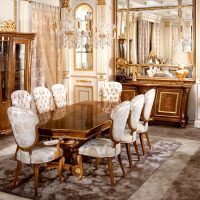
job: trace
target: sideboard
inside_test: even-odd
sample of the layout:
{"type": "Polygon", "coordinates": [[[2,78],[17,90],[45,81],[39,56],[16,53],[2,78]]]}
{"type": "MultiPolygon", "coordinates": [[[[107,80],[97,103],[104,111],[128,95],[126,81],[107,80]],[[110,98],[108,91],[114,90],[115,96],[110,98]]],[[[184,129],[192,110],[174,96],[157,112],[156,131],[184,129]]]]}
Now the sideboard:
{"type": "Polygon", "coordinates": [[[180,127],[185,127],[188,120],[187,113],[188,99],[191,86],[194,84],[194,80],[179,80],[157,81],[154,79],[150,80],[137,80],[136,82],[122,83],[122,87],[123,89],[121,97],[122,101],[131,100],[135,95],[139,94],[143,94],[150,89],[153,88],[156,90],[156,94],[152,111],[151,116],[151,121],[154,123],[163,123],[178,124],[182,126],[180,127]]]}

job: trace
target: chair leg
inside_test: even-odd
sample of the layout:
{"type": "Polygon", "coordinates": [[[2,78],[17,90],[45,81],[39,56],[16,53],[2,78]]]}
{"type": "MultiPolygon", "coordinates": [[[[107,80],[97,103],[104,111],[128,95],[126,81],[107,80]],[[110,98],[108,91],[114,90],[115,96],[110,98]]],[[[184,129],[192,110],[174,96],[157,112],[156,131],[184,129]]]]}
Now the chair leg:
{"type": "Polygon", "coordinates": [[[39,164],[34,164],[34,171],[35,185],[35,195],[37,195],[38,184],[39,170],[39,164]]]}
{"type": "Polygon", "coordinates": [[[150,150],[151,148],[151,146],[148,134],[148,132],[145,132],[145,134],[149,148],[150,150]]]}
{"type": "Polygon", "coordinates": [[[17,182],[20,171],[22,164],[20,161],[17,161],[17,164],[15,176],[13,183],[13,187],[17,186],[16,185],[16,181],[17,182]]]}
{"type": "Polygon", "coordinates": [[[96,170],[98,170],[98,167],[101,161],[101,158],[96,158],[96,170]]]}
{"type": "Polygon", "coordinates": [[[130,143],[127,143],[125,144],[126,148],[129,162],[129,167],[132,168],[132,163],[131,152],[130,143]]]}
{"type": "Polygon", "coordinates": [[[58,171],[58,175],[60,179],[60,181],[64,181],[64,178],[62,174],[63,168],[63,166],[65,162],[65,158],[63,157],[61,157],[59,161],[58,171]]]}
{"type": "Polygon", "coordinates": [[[146,152],[145,149],[144,139],[144,135],[143,134],[145,133],[139,133],[140,140],[142,148],[143,155],[145,155],[146,152]]]}
{"type": "Polygon", "coordinates": [[[80,169],[80,173],[79,180],[81,180],[84,175],[83,161],[82,157],[83,156],[79,154],[78,156],[77,154],[77,161],[80,169]]]}
{"type": "Polygon", "coordinates": [[[114,176],[112,162],[112,158],[108,158],[108,167],[111,181],[111,186],[114,186],[115,184],[114,176]]]}
{"type": "Polygon", "coordinates": [[[140,157],[138,149],[138,148],[136,140],[133,144],[134,144],[134,146],[137,156],[139,162],[140,158],[140,157]]]}
{"type": "Polygon", "coordinates": [[[123,173],[124,178],[125,176],[125,172],[122,161],[121,156],[121,154],[119,154],[118,157],[119,162],[123,173]]]}

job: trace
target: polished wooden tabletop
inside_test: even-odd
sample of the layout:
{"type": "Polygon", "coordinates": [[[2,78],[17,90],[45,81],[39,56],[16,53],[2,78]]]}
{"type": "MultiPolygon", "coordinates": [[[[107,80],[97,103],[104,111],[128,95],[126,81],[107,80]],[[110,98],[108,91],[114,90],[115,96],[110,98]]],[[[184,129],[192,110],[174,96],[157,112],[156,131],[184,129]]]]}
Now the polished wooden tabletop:
{"type": "Polygon", "coordinates": [[[65,138],[78,139],[86,140],[101,131],[111,127],[112,123],[110,117],[110,111],[117,105],[114,103],[103,102],[97,101],[86,101],[67,106],[61,109],[58,109],[54,111],[41,114],[38,116],[40,121],[39,124],[39,133],[44,136],[61,137],[65,138]]]}

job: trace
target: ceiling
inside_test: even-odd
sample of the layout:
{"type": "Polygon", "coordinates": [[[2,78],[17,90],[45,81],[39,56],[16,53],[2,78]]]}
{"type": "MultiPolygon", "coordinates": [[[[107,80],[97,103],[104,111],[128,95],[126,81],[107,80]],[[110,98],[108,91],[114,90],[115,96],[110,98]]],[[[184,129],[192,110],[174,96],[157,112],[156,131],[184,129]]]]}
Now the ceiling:
{"type": "MultiPolygon", "coordinates": [[[[139,8],[152,7],[169,6],[174,6],[178,5],[178,0],[129,0],[130,8],[139,8]]],[[[118,8],[126,8],[126,1],[128,0],[118,0],[118,8]]],[[[192,5],[192,0],[182,0],[182,5],[192,5]]]]}
{"type": "MultiPolygon", "coordinates": [[[[141,8],[156,7],[175,6],[179,5],[178,4],[178,0],[138,0],[129,0],[130,8],[141,8]]],[[[140,13],[143,12],[155,15],[160,17],[163,19],[170,19],[177,18],[178,16],[178,8],[174,8],[176,9],[168,9],[156,10],[144,11],[140,11],[140,13]]],[[[182,18],[185,19],[192,19],[192,8],[183,8],[182,11],[182,18]]],[[[118,9],[125,8],[127,8],[126,1],[127,0],[118,0],[118,9]]],[[[182,0],[182,5],[192,5],[192,0],[182,0]]]]}

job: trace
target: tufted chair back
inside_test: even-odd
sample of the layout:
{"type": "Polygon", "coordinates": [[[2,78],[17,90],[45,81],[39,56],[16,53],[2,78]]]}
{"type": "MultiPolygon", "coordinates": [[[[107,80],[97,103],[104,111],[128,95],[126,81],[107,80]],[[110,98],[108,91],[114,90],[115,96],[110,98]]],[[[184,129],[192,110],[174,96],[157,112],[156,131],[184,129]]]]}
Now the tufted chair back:
{"type": "Polygon", "coordinates": [[[100,96],[102,101],[113,101],[120,102],[121,93],[122,91],[122,87],[121,83],[117,82],[105,82],[103,86],[100,91],[100,96]]]}
{"type": "Polygon", "coordinates": [[[30,110],[31,106],[32,97],[27,91],[23,90],[18,90],[14,91],[11,95],[12,106],[14,106],[24,108],[29,108],[30,110]]]}
{"type": "Polygon", "coordinates": [[[37,141],[35,128],[38,121],[37,115],[29,109],[12,106],[13,107],[9,107],[7,111],[10,123],[13,131],[14,137],[16,142],[20,148],[28,148],[32,146],[36,141],[36,139],[37,141]]]}
{"type": "Polygon", "coordinates": [[[130,107],[131,113],[130,122],[131,128],[135,129],[136,130],[138,126],[140,119],[142,111],[144,104],[144,95],[142,94],[140,95],[138,95],[132,98],[134,99],[131,100],[130,107]]]}
{"type": "Polygon", "coordinates": [[[65,86],[61,84],[54,84],[51,88],[54,100],[55,103],[57,108],[61,108],[66,106],[67,104],[67,92],[65,86]]]}
{"type": "Polygon", "coordinates": [[[112,111],[110,116],[113,121],[112,132],[113,138],[118,142],[120,142],[124,132],[127,121],[129,115],[130,107],[130,101],[124,101],[115,107],[112,111]]]}
{"type": "Polygon", "coordinates": [[[148,121],[150,117],[151,111],[153,106],[155,95],[155,91],[156,93],[155,89],[151,89],[149,90],[144,94],[145,96],[144,101],[144,105],[143,116],[145,121],[148,121]]]}
{"type": "Polygon", "coordinates": [[[54,109],[54,105],[53,98],[51,93],[47,88],[43,87],[37,87],[33,89],[33,95],[35,102],[36,107],[38,112],[41,113],[47,112],[54,109]]]}

